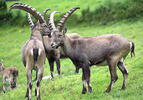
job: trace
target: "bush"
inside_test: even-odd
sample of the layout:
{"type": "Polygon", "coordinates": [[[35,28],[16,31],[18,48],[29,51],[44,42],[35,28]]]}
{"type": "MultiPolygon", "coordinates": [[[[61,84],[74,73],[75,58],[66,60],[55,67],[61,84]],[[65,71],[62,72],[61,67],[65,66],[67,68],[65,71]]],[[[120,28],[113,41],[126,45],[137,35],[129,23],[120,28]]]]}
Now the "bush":
{"type": "MultiPolygon", "coordinates": [[[[70,26],[74,26],[78,24],[79,23],[84,23],[90,25],[92,25],[96,23],[105,24],[109,23],[107,22],[115,21],[115,22],[119,20],[133,18],[133,17],[142,16],[143,14],[143,0],[104,0],[106,1],[101,3],[96,7],[94,7],[95,9],[91,11],[89,6],[87,8],[82,10],[80,16],[75,13],[73,13],[71,17],[68,20],[66,24],[66,25],[70,26]]],[[[11,23],[9,24],[16,25],[20,25],[22,26],[28,24],[26,15],[22,15],[20,10],[16,12],[13,14],[7,10],[6,2],[4,2],[0,1],[0,22],[5,22],[6,21],[11,23]]],[[[64,14],[56,14],[55,17],[55,23],[56,23],[62,18],[60,17],[64,14]]],[[[46,20],[48,20],[47,18],[46,16],[46,20]]],[[[3,23],[0,23],[1,24],[3,23]]]]}
{"type": "Polygon", "coordinates": [[[135,17],[139,15],[143,15],[143,0],[128,0],[122,1],[118,0],[114,1],[116,0],[108,0],[106,1],[97,8],[96,7],[94,11],[90,11],[89,7],[86,9],[82,11],[81,22],[88,22],[90,24],[94,24],[94,22],[98,22],[102,24],[106,24],[111,21],[119,20],[124,19],[135,17]]]}
{"type": "Polygon", "coordinates": [[[0,20],[6,19],[8,15],[9,17],[10,15],[7,11],[7,6],[5,1],[3,0],[1,1],[0,2],[0,20]]]}

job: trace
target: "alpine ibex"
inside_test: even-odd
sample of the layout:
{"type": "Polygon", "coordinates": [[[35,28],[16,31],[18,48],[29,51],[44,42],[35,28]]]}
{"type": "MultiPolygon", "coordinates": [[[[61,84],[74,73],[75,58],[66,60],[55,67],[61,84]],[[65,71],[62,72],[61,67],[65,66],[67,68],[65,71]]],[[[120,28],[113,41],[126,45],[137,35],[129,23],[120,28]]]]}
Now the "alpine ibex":
{"type": "MultiPolygon", "coordinates": [[[[57,69],[59,76],[61,72],[60,69],[60,58],[66,58],[66,57],[61,48],[60,47],[56,49],[54,49],[50,46],[51,40],[52,39],[47,36],[43,36],[43,41],[45,48],[46,56],[49,62],[51,74],[51,79],[55,78],[54,77],[53,73],[54,71],[54,61],[56,61],[57,69]]],[[[80,35],[76,33],[74,33],[66,35],[70,38],[71,38],[75,39],[80,37],[80,35]]],[[[29,24],[31,27],[32,30],[34,25],[34,24],[31,18],[29,13],[26,15],[28,16],[28,20],[29,24]]],[[[76,69],[76,72],[78,72],[78,69],[76,69]]],[[[41,15],[45,15],[45,11],[44,14],[41,15]]]]}
{"type": "Polygon", "coordinates": [[[8,78],[9,85],[11,89],[12,87],[12,89],[16,87],[17,80],[18,74],[18,69],[15,67],[13,67],[5,68],[1,62],[0,63],[0,72],[2,76],[3,80],[3,91],[5,94],[6,88],[6,81],[8,78]]]}
{"type": "Polygon", "coordinates": [[[111,77],[111,81],[106,91],[106,92],[110,92],[111,88],[118,78],[117,73],[116,66],[118,66],[118,67],[122,73],[124,78],[123,82],[122,89],[125,89],[126,87],[126,80],[128,73],[128,72],[125,67],[124,61],[129,52],[131,51],[131,55],[134,54],[134,43],[130,41],[122,36],[118,34],[110,34],[98,36],[88,37],[83,37],[75,39],[71,39],[65,35],[66,31],[66,29],[62,30],[63,27],[65,22],[67,19],[78,7],[74,7],[76,8],[73,8],[66,13],[59,22],[56,29],[54,24],[53,17],[56,12],[57,11],[52,12],[50,15],[50,21],[48,22],[51,22],[49,27],[52,27],[51,37],[52,41],[51,40],[51,45],[53,48],[57,48],[60,46],[63,50],[66,55],[70,58],[75,65],[81,68],[82,68],[82,74],[83,88],[82,93],[85,94],[87,90],[86,87],[86,82],[88,85],[88,92],[90,93],[92,92],[92,88],[90,82],[90,66],[95,65],[108,65],[111,77]]]}
{"type": "Polygon", "coordinates": [[[31,35],[29,40],[25,43],[22,49],[22,59],[23,63],[26,68],[27,82],[27,89],[26,96],[28,100],[31,100],[32,83],[32,71],[33,69],[36,70],[37,75],[36,78],[36,84],[35,95],[37,96],[37,100],[40,100],[40,82],[42,79],[43,74],[44,70],[45,59],[46,59],[45,53],[45,49],[43,45],[42,39],[42,35],[49,33],[49,28],[47,24],[42,15],[33,8],[31,6],[24,4],[18,3],[14,3],[16,4],[11,5],[10,10],[15,8],[17,9],[21,9],[33,15],[38,21],[36,25],[30,24],[33,26],[32,29],[31,35]]]}

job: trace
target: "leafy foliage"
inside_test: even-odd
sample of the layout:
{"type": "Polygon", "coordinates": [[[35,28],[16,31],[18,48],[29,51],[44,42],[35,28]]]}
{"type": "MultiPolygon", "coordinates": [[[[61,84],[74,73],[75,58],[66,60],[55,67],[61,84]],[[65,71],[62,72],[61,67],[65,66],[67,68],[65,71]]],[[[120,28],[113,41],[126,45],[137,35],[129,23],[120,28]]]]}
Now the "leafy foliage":
{"type": "MultiPolygon", "coordinates": [[[[43,2],[38,1],[36,3],[35,0],[30,0],[32,1],[18,1],[30,5],[36,8],[39,11],[43,11],[47,6],[47,4],[49,4],[48,7],[51,8],[52,11],[55,10],[62,11],[62,13],[58,14],[55,15],[55,22],[57,23],[58,21],[65,12],[69,9],[75,6],[80,6],[82,10],[78,11],[71,16],[67,23],[67,25],[71,25],[72,26],[76,25],[80,23],[85,23],[89,25],[92,25],[97,23],[102,24],[104,25],[108,23],[108,22],[115,21],[115,22],[123,19],[127,19],[135,17],[142,16],[143,14],[143,0],[105,0],[101,1],[95,0],[90,0],[89,3],[86,4],[87,1],[85,0],[83,2],[79,0],[69,0],[68,2],[65,0],[64,0],[61,2],[60,0],[54,1],[48,1],[44,0],[43,2]],[[40,5],[38,6],[35,7],[35,5],[40,5]],[[40,4],[38,4],[38,2],[42,3],[40,4]],[[51,7],[50,6],[51,4],[51,7]]],[[[9,15],[5,15],[5,10],[0,17],[4,16],[3,17],[4,21],[7,19],[8,22],[16,25],[20,25],[22,26],[27,24],[27,20],[25,12],[19,10],[16,12],[14,11],[10,12],[5,9],[6,10],[6,14],[8,14],[9,15]],[[20,24],[17,24],[17,22],[20,22],[20,24]],[[16,23],[11,23],[14,21],[16,23]]],[[[15,2],[6,2],[8,3],[8,7],[15,2]]]]}
{"type": "Polygon", "coordinates": [[[143,15],[143,0],[126,0],[122,1],[118,0],[106,0],[105,2],[101,4],[96,8],[92,11],[91,12],[89,6],[88,8],[83,10],[82,13],[82,17],[81,15],[82,21],[89,22],[91,25],[92,23],[97,21],[102,24],[107,24],[109,22],[116,20],[126,19],[136,17],[140,15],[143,15]]]}
{"type": "Polygon", "coordinates": [[[11,17],[11,15],[8,11],[7,13],[7,8],[6,1],[5,0],[1,0],[0,3],[0,21],[2,21],[3,19],[3,21],[7,20],[7,18],[11,17]]]}

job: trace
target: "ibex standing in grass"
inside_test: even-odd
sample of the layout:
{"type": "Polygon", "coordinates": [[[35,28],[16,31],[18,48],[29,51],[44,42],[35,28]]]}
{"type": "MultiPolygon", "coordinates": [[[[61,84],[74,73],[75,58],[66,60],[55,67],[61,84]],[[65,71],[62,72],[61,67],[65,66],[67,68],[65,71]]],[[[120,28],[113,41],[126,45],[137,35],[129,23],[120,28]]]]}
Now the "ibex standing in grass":
{"type": "Polygon", "coordinates": [[[126,80],[128,73],[128,72],[125,67],[124,61],[129,52],[131,51],[131,55],[134,54],[134,43],[130,41],[122,36],[118,34],[111,34],[98,36],[88,37],[83,37],[75,39],[71,39],[65,35],[66,31],[66,29],[65,28],[63,32],[62,29],[64,25],[64,24],[67,19],[78,7],[75,7],[67,12],[63,17],[58,24],[57,28],[53,27],[54,26],[53,17],[56,12],[57,11],[52,12],[50,16],[50,24],[53,29],[52,28],[51,36],[52,40],[51,45],[53,48],[58,48],[60,45],[66,55],[70,58],[75,65],[76,66],[78,66],[82,68],[82,74],[83,88],[82,93],[85,94],[87,90],[86,87],[86,82],[88,85],[88,90],[90,94],[92,92],[92,88],[90,82],[90,66],[95,65],[108,65],[111,77],[111,81],[106,91],[106,92],[110,92],[111,88],[118,78],[117,73],[116,66],[118,66],[118,67],[122,73],[124,78],[123,82],[122,89],[125,89],[126,87],[126,80]]]}
{"type": "Polygon", "coordinates": [[[42,41],[42,35],[50,32],[46,22],[45,21],[42,15],[33,8],[27,5],[19,3],[18,3],[11,5],[10,9],[14,9],[15,8],[24,10],[29,13],[33,15],[36,19],[37,20],[38,20],[37,24],[36,24],[33,26],[30,38],[24,45],[22,49],[22,59],[23,63],[26,68],[27,82],[27,87],[26,98],[27,96],[28,100],[31,100],[32,82],[32,71],[33,69],[36,70],[37,75],[36,78],[36,84],[35,95],[37,96],[37,100],[40,100],[40,82],[42,79],[43,74],[44,70],[44,66],[46,57],[45,54],[45,50],[42,41]]]}
{"type": "MultiPolygon", "coordinates": [[[[53,73],[54,71],[54,61],[56,61],[57,69],[59,76],[61,72],[60,69],[60,58],[66,58],[66,57],[61,48],[60,47],[56,49],[53,49],[50,44],[51,42],[51,38],[50,38],[47,36],[43,36],[43,43],[45,47],[45,50],[46,56],[49,62],[51,75],[51,79],[55,78],[54,77],[53,73]]],[[[66,35],[70,38],[75,39],[80,37],[80,35],[76,33],[74,33],[66,35]]],[[[28,16],[28,20],[29,24],[31,27],[32,30],[34,25],[34,24],[31,18],[29,13],[26,15],[28,16]]],[[[44,11],[42,15],[45,16],[46,12],[48,9],[44,11]]],[[[78,69],[75,71],[78,72],[78,69]]]]}
{"type": "Polygon", "coordinates": [[[13,67],[5,68],[1,62],[0,63],[0,73],[2,74],[3,82],[3,91],[5,94],[6,90],[6,81],[8,78],[9,85],[11,89],[12,87],[12,89],[16,87],[17,80],[18,74],[18,69],[15,67],[13,67]]]}

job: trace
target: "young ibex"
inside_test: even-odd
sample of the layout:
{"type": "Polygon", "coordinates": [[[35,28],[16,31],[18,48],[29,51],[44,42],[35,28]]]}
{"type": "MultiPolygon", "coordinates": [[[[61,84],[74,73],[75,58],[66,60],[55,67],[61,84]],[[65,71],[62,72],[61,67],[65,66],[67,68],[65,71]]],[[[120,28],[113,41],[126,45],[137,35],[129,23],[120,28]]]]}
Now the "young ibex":
{"type": "Polygon", "coordinates": [[[11,5],[10,9],[15,9],[13,8],[21,9],[31,14],[38,20],[37,24],[35,24],[32,28],[32,30],[30,38],[24,45],[22,49],[22,59],[23,63],[26,68],[27,82],[27,89],[26,96],[28,100],[31,100],[32,83],[32,71],[33,69],[36,70],[37,75],[36,78],[36,84],[35,95],[37,96],[37,100],[40,100],[40,82],[42,79],[43,74],[44,70],[44,66],[46,57],[45,54],[45,50],[42,41],[42,35],[46,34],[44,33],[50,33],[49,28],[47,24],[42,15],[33,8],[31,6],[19,3],[18,3],[11,5]]]}
{"type": "Polygon", "coordinates": [[[49,21],[52,28],[51,37],[52,40],[51,45],[54,49],[55,48],[59,47],[60,45],[66,55],[70,58],[75,65],[81,68],[83,73],[82,74],[83,88],[82,93],[85,94],[87,90],[86,87],[86,81],[88,85],[88,90],[90,94],[92,92],[92,88],[90,82],[90,66],[95,65],[108,65],[111,77],[111,81],[106,91],[106,92],[110,92],[111,88],[118,78],[117,73],[116,66],[118,66],[118,67],[122,73],[124,78],[123,82],[122,89],[125,89],[126,87],[126,80],[128,73],[128,72],[125,67],[124,61],[129,52],[131,51],[131,55],[134,54],[134,43],[130,41],[122,36],[118,34],[111,34],[98,36],[88,37],[83,37],[75,39],[71,39],[65,35],[66,31],[66,29],[62,30],[63,27],[65,22],[67,19],[78,7],[75,7],[67,12],[63,17],[58,24],[57,28],[53,27],[54,26],[53,17],[56,12],[57,11],[52,12],[50,16],[50,21],[49,21]]]}
{"type": "Polygon", "coordinates": [[[18,69],[15,67],[13,67],[5,68],[1,62],[0,63],[0,74],[2,75],[3,81],[3,91],[5,94],[6,90],[6,81],[8,78],[9,85],[11,89],[15,88],[16,86],[18,74],[18,69]]]}
{"type": "MultiPolygon", "coordinates": [[[[56,61],[57,69],[59,76],[61,72],[60,69],[60,58],[66,58],[66,57],[61,48],[60,47],[56,49],[54,49],[50,46],[51,40],[52,39],[47,36],[43,36],[43,44],[44,42],[46,56],[49,62],[51,75],[51,79],[55,78],[54,77],[53,73],[54,71],[54,61],[56,61]]],[[[76,33],[74,33],[66,35],[70,38],[75,39],[80,37],[80,35],[76,33]]],[[[33,28],[34,24],[31,18],[29,12],[27,15],[29,24],[31,26],[31,30],[33,28]]],[[[44,10],[44,14],[41,15],[43,15],[47,14],[46,13],[44,10]]],[[[78,72],[78,70],[75,71],[78,72]]]]}

